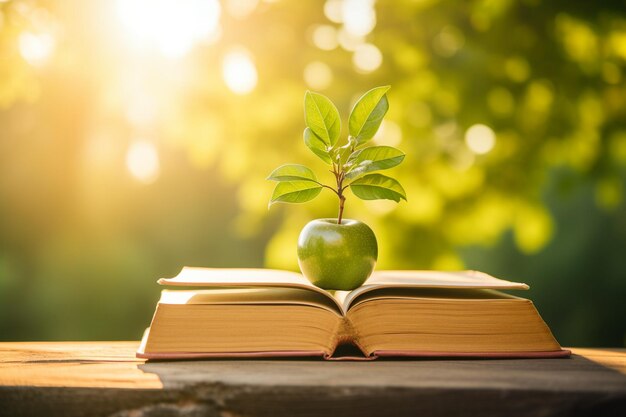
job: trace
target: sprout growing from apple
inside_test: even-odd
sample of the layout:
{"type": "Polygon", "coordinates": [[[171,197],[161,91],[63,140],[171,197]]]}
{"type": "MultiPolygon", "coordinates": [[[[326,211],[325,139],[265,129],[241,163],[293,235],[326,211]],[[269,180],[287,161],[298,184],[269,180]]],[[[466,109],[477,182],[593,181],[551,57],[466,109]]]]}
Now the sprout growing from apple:
{"type": "Polygon", "coordinates": [[[320,182],[314,172],[308,167],[298,164],[286,164],[279,167],[270,174],[268,180],[278,181],[268,205],[279,202],[292,203],[301,203],[309,201],[318,196],[323,188],[331,190],[338,198],[338,211],[337,224],[342,224],[346,195],[349,188],[356,197],[365,200],[387,199],[398,202],[406,197],[404,189],[396,179],[375,172],[395,167],[403,161],[405,153],[391,146],[366,146],[378,130],[389,107],[387,96],[390,86],[381,86],[366,92],[355,104],[349,116],[347,141],[340,143],[341,123],[339,112],[331,100],[321,94],[309,91],[305,92],[304,109],[306,127],[303,134],[305,145],[316,155],[328,165],[335,181],[331,186],[320,182]]]}
{"type": "Polygon", "coordinates": [[[323,184],[309,167],[298,164],[286,164],[275,169],[267,179],[277,182],[268,206],[278,202],[301,203],[312,200],[325,188],[330,190],[338,197],[338,219],[319,219],[311,221],[302,229],[298,241],[298,263],[303,274],[316,286],[330,290],[350,290],[362,285],[372,272],[377,261],[378,249],[375,233],[366,224],[359,221],[343,218],[347,190],[350,189],[355,196],[364,200],[388,199],[397,202],[407,197],[398,180],[375,172],[395,167],[400,164],[405,156],[403,152],[390,146],[366,146],[378,130],[389,107],[387,95],[390,86],[381,86],[366,92],[355,104],[349,116],[347,141],[340,143],[341,121],[338,110],[328,97],[307,90],[304,101],[305,118],[304,143],[311,151],[327,164],[334,178],[332,185],[323,184]]]}

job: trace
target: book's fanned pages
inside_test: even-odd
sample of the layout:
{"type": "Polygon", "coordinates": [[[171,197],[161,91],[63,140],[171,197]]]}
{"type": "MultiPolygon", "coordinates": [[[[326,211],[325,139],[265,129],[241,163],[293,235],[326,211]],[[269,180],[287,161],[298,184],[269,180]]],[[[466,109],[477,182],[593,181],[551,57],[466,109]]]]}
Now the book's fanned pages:
{"type": "Polygon", "coordinates": [[[332,295],[326,291],[313,285],[303,275],[289,271],[270,269],[236,268],[210,268],[184,267],[176,277],[170,278],[162,278],[157,281],[159,285],[194,287],[250,287],[273,288],[289,288],[304,289],[324,295],[330,299],[341,309],[343,308],[332,295]]]}
{"type": "Polygon", "coordinates": [[[339,298],[345,310],[349,309],[354,300],[366,293],[391,288],[431,288],[454,289],[486,289],[509,290],[528,290],[528,285],[496,278],[484,273],[476,271],[414,271],[399,270],[395,271],[377,271],[360,287],[344,294],[337,294],[335,298],[339,298]]]}
{"type": "Polygon", "coordinates": [[[178,275],[172,278],[161,278],[157,282],[162,285],[185,286],[288,286],[309,288],[312,289],[317,288],[300,274],[293,272],[281,270],[267,269],[241,268],[212,268],[184,267],[178,275]]]}
{"type": "MultiPolygon", "coordinates": [[[[266,269],[242,268],[225,269],[221,268],[207,268],[185,267],[176,277],[159,279],[158,283],[162,285],[181,286],[232,286],[291,287],[304,288],[319,292],[325,293],[325,291],[313,285],[301,274],[289,271],[266,269]]],[[[383,286],[396,287],[401,286],[439,288],[470,288],[493,289],[510,289],[525,290],[529,288],[526,284],[499,279],[482,272],[474,271],[443,271],[391,270],[389,271],[375,271],[364,285],[353,291],[359,293],[371,286],[379,287],[383,286]]]]}
{"type": "Polygon", "coordinates": [[[220,268],[207,268],[186,267],[174,278],[162,278],[157,281],[160,285],[198,287],[272,287],[304,289],[322,294],[331,299],[345,313],[354,299],[368,292],[385,288],[441,288],[517,290],[526,290],[530,287],[526,284],[499,279],[478,271],[409,271],[405,270],[389,271],[377,271],[360,287],[352,291],[340,291],[332,292],[326,291],[313,285],[302,275],[294,272],[269,269],[239,268],[226,269],[220,268]]]}
{"type": "Polygon", "coordinates": [[[333,313],[341,313],[341,311],[331,299],[319,293],[296,288],[235,288],[225,289],[221,288],[206,290],[163,290],[158,304],[177,305],[289,305],[301,305],[321,308],[333,313]]]}

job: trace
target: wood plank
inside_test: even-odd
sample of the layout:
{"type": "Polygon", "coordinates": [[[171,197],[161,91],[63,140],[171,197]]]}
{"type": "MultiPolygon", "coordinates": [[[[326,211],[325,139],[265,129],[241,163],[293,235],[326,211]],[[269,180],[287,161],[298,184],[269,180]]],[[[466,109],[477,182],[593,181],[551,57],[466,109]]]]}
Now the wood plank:
{"type": "Polygon", "coordinates": [[[419,411],[432,416],[478,413],[482,415],[539,416],[573,413],[577,415],[626,415],[626,349],[572,349],[574,355],[569,359],[483,360],[381,360],[370,362],[326,362],[319,360],[219,360],[146,363],[133,357],[138,342],[85,342],[31,343],[0,343],[0,416],[9,409],[11,415],[115,415],[119,416],[196,415],[320,415],[376,415],[393,409],[395,415],[414,415],[419,411]]]}
{"type": "Polygon", "coordinates": [[[163,387],[157,374],[143,372],[137,367],[145,361],[136,359],[134,354],[138,346],[138,342],[38,342],[18,343],[0,343],[0,386],[35,386],[101,388],[141,388],[148,389],[163,387]]]}

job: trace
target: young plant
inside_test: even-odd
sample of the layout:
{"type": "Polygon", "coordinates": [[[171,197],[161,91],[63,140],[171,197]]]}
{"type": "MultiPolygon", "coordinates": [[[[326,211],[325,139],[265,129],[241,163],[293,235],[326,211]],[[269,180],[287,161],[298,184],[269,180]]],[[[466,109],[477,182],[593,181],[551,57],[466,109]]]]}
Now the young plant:
{"type": "Polygon", "coordinates": [[[402,199],[406,200],[405,191],[398,181],[388,176],[373,172],[389,169],[399,165],[405,157],[404,152],[389,146],[366,146],[376,133],[389,107],[386,94],[390,86],[381,86],[366,92],[356,103],[349,116],[348,130],[349,134],[346,142],[340,143],[341,122],[338,110],[328,98],[320,94],[306,91],[304,103],[305,117],[304,143],[311,151],[327,164],[334,177],[334,185],[327,185],[321,182],[310,168],[299,164],[288,164],[280,166],[271,173],[267,180],[278,181],[268,205],[279,202],[292,203],[301,203],[313,200],[325,187],[335,193],[338,198],[338,215],[337,224],[342,224],[347,189],[350,188],[354,195],[364,200],[388,199],[398,202],[402,199]]]}

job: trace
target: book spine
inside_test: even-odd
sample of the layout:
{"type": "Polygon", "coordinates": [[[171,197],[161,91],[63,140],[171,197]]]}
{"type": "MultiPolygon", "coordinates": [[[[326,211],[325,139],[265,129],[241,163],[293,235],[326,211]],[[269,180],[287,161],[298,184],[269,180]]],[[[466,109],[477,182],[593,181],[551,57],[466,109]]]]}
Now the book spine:
{"type": "Polygon", "coordinates": [[[358,335],[356,329],[351,320],[344,316],[339,323],[337,328],[335,331],[335,335],[332,352],[324,357],[326,360],[367,360],[374,359],[374,357],[369,358],[362,346],[359,343],[358,335]],[[357,348],[364,356],[358,356],[348,355],[336,356],[337,351],[342,349],[346,345],[357,348]]]}
{"type": "Polygon", "coordinates": [[[350,344],[354,342],[355,336],[355,329],[351,321],[346,317],[342,317],[339,323],[339,326],[335,333],[335,347],[336,347],[342,344],[350,344]]]}

